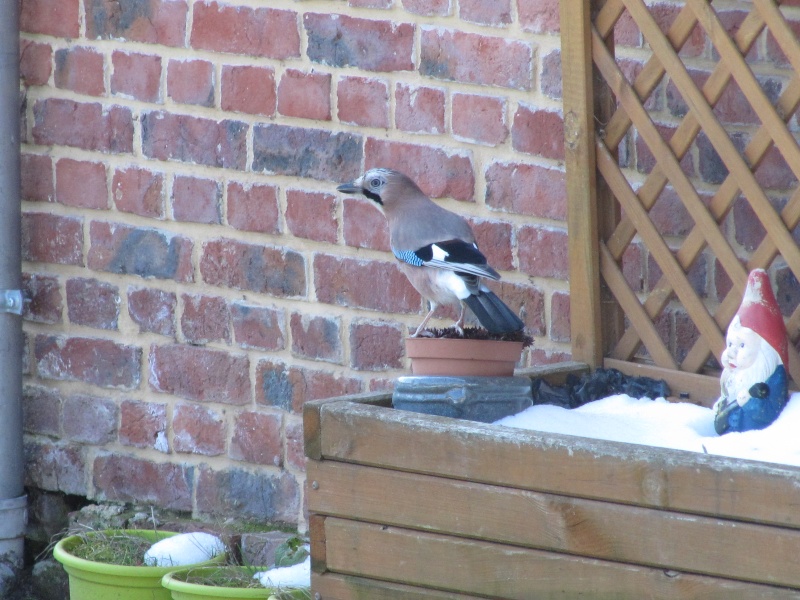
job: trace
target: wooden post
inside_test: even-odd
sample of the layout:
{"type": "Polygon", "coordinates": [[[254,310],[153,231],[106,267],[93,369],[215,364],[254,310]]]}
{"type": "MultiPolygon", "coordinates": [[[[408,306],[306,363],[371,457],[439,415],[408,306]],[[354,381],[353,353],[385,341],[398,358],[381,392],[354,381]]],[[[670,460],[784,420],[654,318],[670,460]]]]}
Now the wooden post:
{"type": "Polygon", "coordinates": [[[564,128],[565,140],[566,187],[568,198],[568,219],[572,358],[595,367],[602,366],[603,348],[601,329],[601,311],[596,174],[593,83],[593,66],[591,54],[591,0],[560,0],[564,128]]]}

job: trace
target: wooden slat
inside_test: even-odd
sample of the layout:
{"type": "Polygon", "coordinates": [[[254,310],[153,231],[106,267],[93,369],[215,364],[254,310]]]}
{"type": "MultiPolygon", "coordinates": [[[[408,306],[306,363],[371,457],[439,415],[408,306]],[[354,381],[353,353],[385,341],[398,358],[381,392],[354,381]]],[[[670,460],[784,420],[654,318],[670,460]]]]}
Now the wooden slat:
{"type": "Polygon", "coordinates": [[[789,26],[786,19],[778,8],[778,4],[773,0],[754,0],[753,4],[762,16],[769,28],[771,34],[777,42],[783,53],[789,62],[792,68],[795,73],[800,73],[800,44],[797,39],[796,35],[789,26]]]}
{"type": "Polygon", "coordinates": [[[328,461],[309,464],[308,477],[320,484],[309,491],[309,510],[316,513],[401,527],[631,564],[795,588],[800,588],[800,575],[793,550],[800,547],[800,531],[753,524],[735,523],[719,519],[535,492],[328,461]]]}
{"type": "Polygon", "coordinates": [[[798,598],[797,592],[764,586],[652,569],[521,548],[333,518],[326,520],[326,536],[329,541],[329,565],[333,571],[463,593],[470,593],[496,599],[521,600],[572,599],[578,597],[633,599],[649,598],[670,599],[714,597],[723,598],[798,598]]]}
{"type": "Polygon", "coordinates": [[[342,402],[323,405],[320,410],[323,424],[321,446],[324,458],[510,487],[594,499],[798,528],[800,524],[800,468],[659,448],[517,429],[342,402]]]}
{"type": "Polygon", "coordinates": [[[652,365],[606,358],[603,365],[607,368],[614,368],[628,375],[637,377],[641,376],[665,380],[671,389],[672,396],[702,406],[711,407],[720,395],[720,384],[719,377],[704,375],[677,370],[665,369],[652,365]]]}
{"type": "Polygon", "coordinates": [[[561,20],[562,62],[571,67],[564,70],[562,83],[565,145],[566,182],[568,202],[568,213],[570,281],[572,358],[595,367],[601,363],[603,354],[601,324],[599,270],[597,260],[598,232],[594,146],[594,100],[592,84],[592,65],[589,42],[590,14],[590,3],[583,0],[563,0],[561,4],[561,20]]]}
{"type": "Polygon", "coordinates": [[[457,594],[450,592],[444,592],[365,578],[331,573],[319,574],[311,573],[312,591],[320,595],[320,600],[481,600],[476,596],[457,594]]]}

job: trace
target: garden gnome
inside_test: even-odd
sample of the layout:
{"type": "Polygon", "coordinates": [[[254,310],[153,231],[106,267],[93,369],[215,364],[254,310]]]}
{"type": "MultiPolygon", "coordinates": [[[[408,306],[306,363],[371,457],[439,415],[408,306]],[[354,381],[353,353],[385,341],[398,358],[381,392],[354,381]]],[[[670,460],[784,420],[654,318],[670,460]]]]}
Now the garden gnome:
{"type": "Polygon", "coordinates": [[[777,418],[786,403],[788,395],[786,366],[788,362],[788,341],[786,327],[772,290],[767,273],[762,269],[756,269],[750,273],[742,303],[727,332],[726,347],[721,356],[723,371],[721,378],[721,396],[714,406],[715,414],[715,430],[720,434],[766,428],[777,418]]]}

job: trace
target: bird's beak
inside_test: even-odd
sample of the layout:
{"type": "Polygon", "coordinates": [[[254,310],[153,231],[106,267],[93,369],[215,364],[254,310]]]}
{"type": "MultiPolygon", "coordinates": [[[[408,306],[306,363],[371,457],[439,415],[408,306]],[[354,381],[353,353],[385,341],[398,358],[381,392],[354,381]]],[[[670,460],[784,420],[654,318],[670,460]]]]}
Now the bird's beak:
{"type": "Polygon", "coordinates": [[[351,182],[342,184],[336,187],[337,191],[348,194],[363,194],[362,182],[361,177],[351,182]]]}

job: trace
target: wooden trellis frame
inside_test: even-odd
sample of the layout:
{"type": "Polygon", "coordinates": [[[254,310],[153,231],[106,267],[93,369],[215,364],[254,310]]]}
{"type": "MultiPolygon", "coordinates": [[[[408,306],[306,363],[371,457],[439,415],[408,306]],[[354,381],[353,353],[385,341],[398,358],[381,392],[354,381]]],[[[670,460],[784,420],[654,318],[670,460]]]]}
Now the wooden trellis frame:
{"type": "MultiPolygon", "coordinates": [[[[725,331],[740,304],[748,272],[757,267],[769,269],[778,258],[800,280],[800,249],[791,234],[800,219],[800,189],[796,189],[780,212],[775,209],[754,175],[769,150],[776,148],[796,178],[800,179],[800,147],[787,125],[800,103],[800,45],[774,0],[753,0],[750,11],[732,37],[726,30],[710,1],[686,0],[666,32],[662,31],[643,0],[562,0],[562,58],[570,252],[571,324],[573,358],[595,366],[612,366],[639,373],[651,366],[654,373],[669,373],[682,391],[692,388],[706,401],[716,393],[712,377],[697,377],[724,348],[725,331]],[[773,36],[793,70],[776,103],[770,101],[744,57],[766,28],[773,36]],[[701,132],[707,137],[729,172],[707,205],[702,200],[695,185],[679,164],[701,132]],[[737,147],[713,111],[730,81],[735,81],[761,123],[742,153],[737,147]],[[740,193],[748,201],[767,233],[758,247],[746,256],[736,252],[721,227],[740,193]],[[695,224],[678,245],[669,246],[648,213],[667,184],[671,185],[695,224]],[[632,82],[627,80],[616,60],[613,33],[618,20],[625,14],[634,21],[652,53],[632,82]],[[653,323],[676,297],[700,334],[681,361],[675,358],[653,323]],[[670,139],[665,141],[644,104],[666,76],[689,107],[670,139]],[[703,251],[711,253],[732,283],[730,290],[714,304],[698,295],[686,274],[703,251]],[[623,254],[637,235],[664,274],[646,293],[631,288],[622,271],[623,254]],[[678,54],[697,25],[702,28],[720,58],[702,87],[696,85],[678,54]],[[616,155],[632,126],[652,154],[656,163],[638,188],[634,189],[616,155]]],[[[800,359],[794,345],[800,332],[800,306],[786,319],[791,342],[789,372],[795,384],[800,381],[800,359]]]]}

